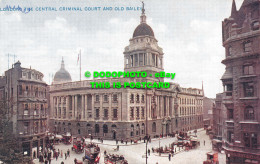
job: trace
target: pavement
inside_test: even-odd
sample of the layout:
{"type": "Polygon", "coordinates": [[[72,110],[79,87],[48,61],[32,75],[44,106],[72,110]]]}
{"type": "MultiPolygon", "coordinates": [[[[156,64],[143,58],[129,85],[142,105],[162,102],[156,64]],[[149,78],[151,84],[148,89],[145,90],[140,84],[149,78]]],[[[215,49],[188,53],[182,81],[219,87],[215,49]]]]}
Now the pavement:
{"type": "MultiPolygon", "coordinates": [[[[148,157],[147,162],[149,164],[157,164],[155,163],[162,164],[202,164],[205,159],[206,161],[206,153],[212,151],[212,144],[210,139],[208,135],[206,135],[206,131],[200,128],[197,133],[198,140],[200,141],[200,145],[196,149],[192,149],[188,151],[185,151],[181,148],[177,148],[177,151],[171,159],[170,162],[168,158],[168,154],[161,154],[160,157],[158,153],[152,153],[152,150],[148,157]],[[205,139],[205,145],[203,144],[205,139]]],[[[90,142],[94,143],[98,144],[101,150],[101,155],[100,164],[104,164],[104,151],[106,150],[107,154],[114,154],[123,155],[129,164],[146,164],[145,154],[146,150],[146,145],[143,141],[143,139],[141,143],[140,141],[136,144],[132,144],[128,142],[128,144],[118,142],[119,146],[119,151],[115,151],[116,145],[115,141],[108,140],[104,140],[103,143],[95,139],[90,141],[90,139],[86,139],[86,142],[90,142]]],[[[158,148],[159,144],[164,147],[169,145],[173,142],[178,140],[172,137],[165,137],[160,139],[152,139],[151,143],[148,143],[147,147],[151,150],[153,146],[153,148],[158,148]]],[[[73,151],[71,151],[71,156],[66,159],[63,154],[63,158],[54,159],[50,162],[53,164],[59,164],[63,161],[66,164],[73,164],[75,158],[81,160],[85,153],[78,154],[73,151]]],[[[63,153],[70,149],[71,149],[72,145],[65,145],[63,143],[54,146],[55,148],[63,151],[63,153]]],[[[219,152],[218,156],[220,164],[225,164],[225,154],[220,154],[219,152]]],[[[38,160],[34,160],[34,164],[39,164],[38,160]]]]}

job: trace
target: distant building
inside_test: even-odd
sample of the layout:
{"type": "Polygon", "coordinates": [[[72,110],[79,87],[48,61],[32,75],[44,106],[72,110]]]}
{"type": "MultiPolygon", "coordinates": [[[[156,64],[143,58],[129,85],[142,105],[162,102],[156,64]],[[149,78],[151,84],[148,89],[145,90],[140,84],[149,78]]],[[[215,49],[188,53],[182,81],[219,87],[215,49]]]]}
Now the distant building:
{"type": "Polygon", "coordinates": [[[203,121],[204,129],[211,128],[212,128],[213,122],[213,108],[215,104],[215,99],[204,97],[203,98],[203,121]]]}
{"type": "Polygon", "coordinates": [[[45,140],[47,128],[47,112],[48,106],[46,97],[48,92],[46,91],[47,85],[42,79],[43,78],[43,74],[37,70],[24,68],[21,67],[21,63],[19,61],[14,64],[14,67],[6,71],[4,76],[0,77],[0,101],[5,102],[5,108],[7,109],[6,118],[12,122],[12,127],[13,134],[17,137],[20,144],[19,146],[26,156],[27,155],[32,156],[32,150],[35,151],[36,155],[39,154],[40,148],[45,148],[45,140]]]}
{"type": "MultiPolygon", "coordinates": [[[[230,17],[225,19],[222,23],[223,41],[223,45],[226,51],[226,56],[222,63],[226,66],[226,70],[221,79],[224,87],[224,91],[222,95],[217,95],[216,106],[216,112],[220,116],[223,111],[226,111],[226,118],[223,131],[223,126],[217,126],[213,128],[221,128],[216,130],[216,137],[221,138],[222,134],[223,148],[225,149],[227,162],[229,164],[237,164],[260,163],[260,102],[259,97],[260,89],[259,85],[260,73],[260,64],[259,60],[260,48],[259,44],[260,40],[260,33],[259,29],[260,21],[259,12],[260,14],[259,5],[260,0],[245,0],[239,10],[236,9],[235,1],[233,0],[231,15],[230,17]],[[221,104],[225,106],[223,108],[221,104]]],[[[219,123],[222,124],[221,120],[219,123]]]]}
{"type": "MultiPolygon", "coordinates": [[[[144,138],[147,132],[151,137],[157,137],[161,134],[165,135],[174,133],[180,131],[186,131],[203,127],[203,113],[202,109],[203,103],[203,93],[201,89],[181,88],[178,84],[172,83],[170,88],[166,89],[148,89],[142,88],[138,89],[124,88],[103,88],[101,89],[91,88],[90,82],[110,82],[111,85],[114,82],[163,82],[164,78],[158,78],[154,77],[154,73],[164,71],[163,50],[158,45],[152,29],[146,22],[146,16],[143,9],[140,23],[134,31],[133,36],[130,40],[130,44],[125,48],[124,55],[124,72],[137,71],[145,71],[148,75],[153,74],[145,78],[115,78],[99,79],[70,82],[66,82],[70,76],[69,74],[58,76],[54,79],[53,83],[50,87],[50,127],[52,132],[59,133],[63,133],[70,132],[74,135],[92,136],[97,138],[126,140],[144,138]],[[63,83],[58,83],[61,82],[63,78],[65,79],[63,83]]],[[[64,67],[63,60],[61,67],[64,67]]],[[[55,76],[60,74],[60,70],[55,76]]]]}

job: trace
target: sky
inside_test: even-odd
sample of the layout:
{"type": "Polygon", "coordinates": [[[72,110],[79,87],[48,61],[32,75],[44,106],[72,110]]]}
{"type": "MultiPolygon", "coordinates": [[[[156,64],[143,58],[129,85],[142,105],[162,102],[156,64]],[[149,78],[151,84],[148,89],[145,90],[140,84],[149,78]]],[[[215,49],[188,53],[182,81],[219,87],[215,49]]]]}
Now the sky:
{"type": "MultiPolygon", "coordinates": [[[[129,39],[131,39],[135,28],[139,25],[140,19],[141,11],[115,11],[115,7],[142,7],[141,0],[77,0],[73,1],[65,0],[41,0],[28,1],[22,0],[16,1],[4,0],[0,0],[0,9],[9,6],[32,7],[34,10],[26,14],[19,11],[0,11],[0,76],[8,69],[8,58],[7,54],[16,55],[15,61],[20,60],[22,67],[36,69],[44,74],[44,80],[47,84],[51,84],[52,78],[60,68],[61,60],[63,56],[65,63],[65,67],[71,75],[73,81],[77,81],[80,79],[79,64],[77,64],[78,54],[81,49],[82,57],[82,80],[88,80],[84,76],[84,71],[122,71],[124,67],[124,48],[129,45],[129,39]],[[39,11],[35,11],[37,7],[55,7],[59,10],[59,7],[81,7],[83,11],[39,11]],[[101,7],[101,11],[84,11],[84,7],[101,7]],[[113,11],[102,11],[103,7],[112,7],[113,11]]],[[[224,74],[225,68],[221,62],[225,56],[225,51],[222,45],[222,21],[230,16],[231,10],[232,0],[145,0],[145,11],[147,18],[147,22],[152,28],[158,41],[158,45],[163,48],[164,56],[164,70],[168,73],[176,73],[175,79],[171,81],[177,83],[182,87],[202,88],[202,81],[204,90],[205,96],[212,98],[218,93],[222,92],[222,84],[220,78],[224,74]]],[[[238,10],[244,0],[236,0],[238,10]]],[[[10,56],[9,63],[9,68],[14,62],[14,58],[10,56]]]]}

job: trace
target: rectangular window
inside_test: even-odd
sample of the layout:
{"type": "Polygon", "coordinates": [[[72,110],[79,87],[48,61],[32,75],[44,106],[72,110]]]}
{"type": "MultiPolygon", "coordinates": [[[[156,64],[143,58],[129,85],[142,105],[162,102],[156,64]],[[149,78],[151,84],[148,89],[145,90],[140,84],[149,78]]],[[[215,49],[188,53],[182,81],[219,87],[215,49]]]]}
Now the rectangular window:
{"type": "Polygon", "coordinates": [[[146,64],[146,54],[142,54],[144,55],[144,61],[143,62],[145,66],[146,64]]]}
{"type": "Polygon", "coordinates": [[[108,118],[108,109],[104,109],[104,117],[107,118],[108,118]]]}
{"type": "Polygon", "coordinates": [[[244,43],[244,52],[250,52],[252,49],[252,43],[249,41],[245,42],[244,43]]]}
{"type": "Polygon", "coordinates": [[[113,102],[117,102],[117,98],[118,98],[116,93],[115,95],[114,93],[113,98],[113,102]]]}
{"type": "Polygon", "coordinates": [[[139,65],[142,66],[143,66],[143,54],[139,54],[139,65]]]}
{"type": "Polygon", "coordinates": [[[251,137],[252,148],[257,148],[258,143],[257,140],[257,133],[253,133],[252,132],[251,137]]]}
{"type": "Polygon", "coordinates": [[[233,132],[229,131],[228,132],[228,137],[227,135],[228,139],[228,142],[233,143],[234,139],[234,135],[233,132]]]}
{"type": "Polygon", "coordinates": [[[249,83],[244,83],[244,96],[247,97],[253,97],[254,95],[254,87],[253,82],[247,82],[249,83]]]}
{"type": "Polygon", "coordinates": [[[133,119],[134,117],[134,109],[135,108],[131,107],[130,112],[130,118],[133,119]]]}
{"type": "Polygon", "coordinates": [[[254,74],[253,67],[252,65],[247,65],[243,67],[243,74],[246,75],[250,75],[254,74]]]}
{"type": "Polygon", "coordinates": [[[100,117],[99,108],[97,108],[96,111],[96,118],[99,118],[100,117]]]}
{"type": "Polygon", "coordinates": [[[136,117],[139,118],[139,107],[136,107],[136,117]]]}
{"type": "Polygon", "coordinates": [[[228,119],[233,119],[233,109],[228,109],[228,119]]]}
{"type": "Polygon", "coordinates": [[[113,118],[117,118],[117,109],[113,109],[113,118]]]}
{"type": "Polygon", "coordinates": [[[130,56],[131,62],[131,67],[133,67],[133,55],[130,56]]]}
{"type": "Polygon", "coordinates": [[[135,61],[135,66],[138,66],[138,54],[136,54],[134,55],[135,61]]]}
{"type": "Polygon", "coordinates": [[[104,102],[107,102],[108,100],[108,95],[104,95],[104,102]]]}
{"type": "Polygon", "coordinates": [[[22,95],[22,85],[19,85],[19,95],[22,95]]]}
{"type": "Polygon", "coordinates": [[[250,147],[250,137],[249,133],[244,133],[244,138],[243,136],[244,142],[245,147],[250,147]]]}
{"type": "Polygon", "coordinates": [[[96,102],[99,102],[99,95],[96,95],[96,102]]]}
{"type": "Polygon", "coordinates": [[[155,54],[152,54],[152,65],[155,66],[155,54]]]}
{"type": "Polygon", "coordinates": [[[142,107],[142,113],[141,114],[143,119],[145,116],[144,111],[144,107],[142,107]]]}

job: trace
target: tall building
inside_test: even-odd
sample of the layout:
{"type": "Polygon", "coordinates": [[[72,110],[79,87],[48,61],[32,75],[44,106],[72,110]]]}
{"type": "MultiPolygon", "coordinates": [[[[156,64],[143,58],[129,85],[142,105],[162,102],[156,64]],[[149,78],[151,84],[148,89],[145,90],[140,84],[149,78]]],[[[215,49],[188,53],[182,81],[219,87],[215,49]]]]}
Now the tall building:
{"type": "Polygon", "coordinates": [[[35,151],[36,157],[40,150],[40,147],[45,148],[45,140],[47,128],[47,112],[48,106],[46,97],[47,95],[47,84],[43,80],[43,74],[37,70],[24,68],[21,67],[21,63],[19,61],[14,64],[14,67],[6,71],[4,76],[0,77],[0,96],[1,102],[4,102],[7,111],[5,116],[12,124],[11,128],[14,135],[18,138],[19,146],[25,155],[32,156],[32,150],[35,151]]]}
{"type": "Polygon", "coordinates": [[[221,79],[223,83],[224,89],[222,101],[226,109],[227,118],[225,122],[225,132],[227,135],[223,137],[224,143],[223,148],[225,149],[227,158],[227,163],[233,164],[254,163],[260,163],[260,102],[259,98],[260,88],[260,63],[259,56],[260,50],[259,41],[260,43],[259,18],[259,0],[244,0],[240,9],[237,10],[235,1],[233,0],[233,3],[230,17],[225,19],[222,23],[223,45],[226,51],[225,59],[221,62],[226,66],[226,70],[221,79]]]}
{"type": "MultiPolygon", "coordinates": [[[[166,135],[178,131],[185,131],[197,128],[202,127],[202,101],[203,95],[201,89],[192,89],[182,90],[178,84],[172,83],[170,88],[160,88],[148,89],[142,88],[136,89],[128,88],[92,88],[90,82],[108,82],[111,84],[114,82],[145,82],[163,82],[164,78],[158,78],[154,76],[150,76],[143,78],[132,78],[128,77],[122,78],[114,78],[87,80],[72,82],[68,82],[70,75],[66,74],[65,76],[59,76],[58,81],[65,81],[59,84],[56,77],[50,87],[50,126],[52,132],[59,133],[64,133],[69,132],[80,135],[108,139],[135,139],[143,138],[148,133],[151,137],[155,137],[161,134],[166,135]],[[185,114],[180,116],[184,109],[179,107],[179,103],[182,99],[177,96],[182,95],[190,102],[199,103],[201,108],[195,108],[195,104],[185,114]],[[185,124],[185,128],[182,128],[182,124],[185,124]]],[[[146,22],[146,16],[143,8],[140,23],[134,31],[133,36],[130,40],[130,44],[124,50],[124,72],[139,71],[145,71],[148,75],[163,71],[163,50],[159,47],[152,28],[146,22]]],[[[64,67],[64,63],[63,63],[61,67],[64,67]]]]}

